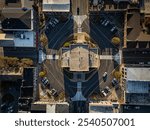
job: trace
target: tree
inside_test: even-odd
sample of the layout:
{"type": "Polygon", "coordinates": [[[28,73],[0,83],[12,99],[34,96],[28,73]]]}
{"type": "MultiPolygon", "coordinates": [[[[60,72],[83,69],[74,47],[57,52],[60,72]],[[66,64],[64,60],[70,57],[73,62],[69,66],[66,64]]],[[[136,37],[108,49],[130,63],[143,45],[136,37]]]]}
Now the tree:
{"type": "Polygon", "coordinates": [[[22,61],[21,62],[20,66],[23,67],[28,67],[33,65],[33,60],[32,60],[28,58],[24,58],[20,60],[22,61]]]}
{"type": "Polygon", "coordinates": [[[113,37],[111,41],[113,44],[118,45],[119,45],[121,41],[119,37],[113,37]]]}
{"type": "Polygon", "coordinates": [[[15,57],[5,57],[5,63],[10,67],[17,67],[19,62],[19,59],[15,57]]]}
{"type": "Polygon", "coordinates": [[[5,68],[5,64],[4,57],[0,57],[0,69],[5,68]]]}
{"type": "Polygon", "coordinates": [[[44,77],[46,75],[46,71],[42,71],[39,73],[39,77],[44,77]]]}
{"type": "Polygon", "coordinates": [[[70,46],[70,42],[66,42],[66,44],[65,42],[63,46],[65,47],[69,47],[70,46]]]}
{"type": "Polygon", "coordinates": [[[48,44],[48,40],[45,34],[41,34],[40,39],[40,41],[43,47],[44,47],[48,44]]]}
{"type": "Polygon", "coordinates": [[[120,71],[115,71],[114,70],[113,75],[116,79],[120,79],[122,74],[121,73],[120,71]]]}

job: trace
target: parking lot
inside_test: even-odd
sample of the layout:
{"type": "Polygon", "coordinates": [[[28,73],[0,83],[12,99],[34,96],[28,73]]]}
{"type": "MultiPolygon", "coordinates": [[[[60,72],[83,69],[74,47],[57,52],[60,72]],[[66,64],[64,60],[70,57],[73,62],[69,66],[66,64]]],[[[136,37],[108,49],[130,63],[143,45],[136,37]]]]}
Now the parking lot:
{"type": "MultiPolygon", "coordinates": [[[[113,44],[112,44],[111,40],[114,36],[118,36],[121,40],[122,38],[123,33],[122,31],[123,25],[119,25],[120,21],[119,21],[122,15],[122,14],[113,13],[115,14],[100,13],[98,16],[92,15],[86,18],[81,26],[82,27],[82,31],[85,32],[91,36],[92,40],[96,44],[100,47],[100,52],[99,50],[100,55],[105,55],[112,56],[118,53],[118,47],[113,44]],[[95,21],[95,17],[99,17],[98,20],[95,21]],[[115,16],[115,21],[114,19],[115,16]]],[[[61,47],[63,43],[67,40],[69,36],[76,32],[77,25],[74,21],[70,15],[67,20],[63,22],[56,16],[49,16],[46,23],[46,28],[45,32],[47,36],[49,41],[47,50],[48,54],[58,53],[59,48],[61,47]]],[[[84,96],[87,97],[92,94],[95,90],[99,90],[99,92],[107,86],[110,86],[111,84],[112,79],[115,78],[111,75],[112,71],[119,65],[112,59],[105,59],[101,60],[101,66],[93,76],[84,82],[82,86],[82,91],[84,96]],[[106,72],[108,73],[108,77],[107,82],[103,82],[102,77],[105,71],[106,72]]],[[[50,83],[58,92],[65,91],[68,96],[73,97],[76,91],[76,83],[69,80],[61,70],[58,60],[47,60],[44,64],[44,66],[48,72],[47,76],[50,82],[50,83]]]]}
{"type": "Polygon", "coordinates": [[[47,19],[46,24],[45,33],[48,38],[49,43],[48,44],[48,48],[50,49],[54,49],[59,50],[62,45],[68,38],[72,33],[73,35],[75,23],[74,22],[72,18],[71,20],[71,16],[67,16],[67,18],[66,19],[62,21],[62,18],[61,18],[57,16],[49,16],[48,21],[47,19]]]}
{"type": "Polygon", "coordinates": [[[90,14],[88,18],[83,22],[82,27],[83,31],[87,32],[91,37],[93,41],[98,44],[101,49],[108,48],[117,48],[111,43],[111,39],[115,36],[118,36],[121,40],[122,42],[123,36],[123,17],[122,13],[102,13],[98,14],[90,14]]]}

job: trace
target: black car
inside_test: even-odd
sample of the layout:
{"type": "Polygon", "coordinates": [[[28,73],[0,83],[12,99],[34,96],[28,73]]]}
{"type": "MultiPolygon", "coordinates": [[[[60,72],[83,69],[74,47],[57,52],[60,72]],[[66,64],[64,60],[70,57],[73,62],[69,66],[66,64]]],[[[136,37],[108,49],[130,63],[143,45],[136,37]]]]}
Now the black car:
{"type": "Polygon", "coordinates": [[[116,78],[113,78],[112,82],[112,86],[114,87],[119,84],[118,83],[118,82],[116,78]]]}

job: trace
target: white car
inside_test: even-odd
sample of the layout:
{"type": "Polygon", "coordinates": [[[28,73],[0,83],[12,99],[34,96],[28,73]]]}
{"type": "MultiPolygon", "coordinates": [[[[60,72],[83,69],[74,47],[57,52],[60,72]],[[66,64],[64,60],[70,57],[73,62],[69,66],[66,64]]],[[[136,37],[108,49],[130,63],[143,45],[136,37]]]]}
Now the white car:
{"type": "Polygon", "coordinates": [[[54,22],[53,24],[50,20],[49,24],[53,27],[55,27],[54,22]]]}
{"type": "Polygon", "coordinates": [[[55,18],[54,19],[58,24],[59,22],[59,20],[55,18]]]}
{"type": "Polygon", "coordinates": [[[113,32],[116,28],[115,26],[109,31],[113,32]]]}
{"type": "Polygon", "coordinates": [[[103,26],[107,20],[105,19],[102,23],[103,26]]]}
{"type": "Polygon", "coordinates": [[[107,72],[104,72],[103,77],[104,82],[106,82],[107,78],[107,72]]]}
{"type": "Polygon", "coordinates": [[[103,77],[105,78],[107,76],[107,72],[104,72],[103,77]]]}
{"type": "Polygon", "coordinates": [[[107,85],[101,92],[104,97],[108,96],[109,92],[110,94],[110,89],[107,85]]]}
{"type": "Polygon", "coordinates": [[[108,21],[103,25],[106,26],[111,22],[108,21]]]}

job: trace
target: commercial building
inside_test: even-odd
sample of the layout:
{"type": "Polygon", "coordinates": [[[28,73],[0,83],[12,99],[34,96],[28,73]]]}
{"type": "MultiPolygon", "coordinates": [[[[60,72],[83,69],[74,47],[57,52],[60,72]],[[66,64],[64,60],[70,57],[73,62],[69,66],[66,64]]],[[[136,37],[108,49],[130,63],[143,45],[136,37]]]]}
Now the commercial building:
{"type": "Polygon", "coordinates": [[[69,113],[69,104],[67,102],[57,103],[42,102],[36,102],[32,104],[31,107],[31,112],[34,113],[42,113],[40,112],[45,113],[69,113]]]}
{"type": "Polygon", "coordinates": [[[48,13],[49,12],[70,12],[70,0],[43,0],[43,12],[47,13],[46,12],[48,13]]]}
{"type": "Polygon", "coordinates": [[[32,8],[34,1],[24,0],[19,0],[8,1],[3,0],[0,4],[4,6],[0,9],[0,46],[3,47],[35,47],[35,37],[36,33],[34,31],[34,11],[32,8]]]}
{"type": "Polygon", "coordinates": [[[150,76],[149,78],[150,72],[150,68],[134,67],[125,67],[123,68],[122,69],[122,84],[125,89],[125,93],[124,98],[125,96],[125,103],[132,104],[150,104],[150,76]]]}
{"type": "Polygon", "coordinates": [[[71,45],[69,46],[71,47],[63,47],[62,49],[61,66],[63,68],[69,68],[70,71],[76,71],[74,72],[79,71],[77,72],[82,71],[89,71],[90,68],[99,68],[100,64],[100,59],[98,53],[98,48],[90,48],[88,44],[73,44],[71,45]]]}
{"type": "Polygon", "coordinates": [[[119,112],[118,107],[118,103],[114,103],[109,101],[100,101],[102,102],[93,103],[89,103],[89,113],[118,113],[119,112]]]}

